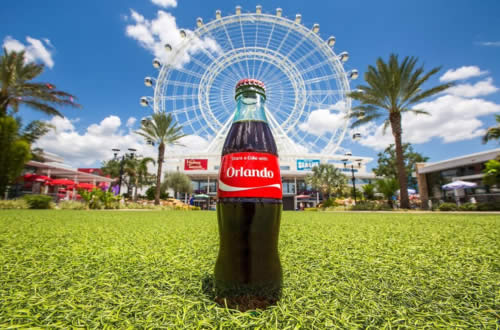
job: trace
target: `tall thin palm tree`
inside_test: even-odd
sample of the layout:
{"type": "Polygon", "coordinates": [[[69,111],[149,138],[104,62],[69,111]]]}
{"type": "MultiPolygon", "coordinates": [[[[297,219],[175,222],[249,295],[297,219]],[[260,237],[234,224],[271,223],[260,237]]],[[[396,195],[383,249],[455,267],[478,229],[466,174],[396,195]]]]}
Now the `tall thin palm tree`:
{"type": "Polygon", "coordinates": [[[185,136],[181,131],[183,126],[179,126],[174,121],[172,115],[162,111],[153,114],[151,117],[142,121],[140,129],[136,133],[144,137],[148,143],[150,143],[158,145],[157,172],[155,198],[155,204],[159,206],[161,185],[162,169],[166,146],[171,145],[180,144],[178,140],[185,136]]]}
{"type": "Polygon", "coordinates": [[[409,201],[407,189],[407,175],[404,162],[402,144],[402,117],[403,113],[425,114],[429,115],[429,113],[420,109],[412,108],[418,103],[427,98],[443,91],[452,86],[453,82],[438,85],[428,89],[423,89],[423,85],[432,76],[439,72],[440,67],[436,67],[424,74],[424,66],[416,67],[418,58],[414,57],[405,57],[400,64],[397,55],[391,54],[387,63],[381,58],[377,59],[375,67],[370,65],[364,76],[367,85],[357,86],[358,90],[350,93],[350,97],[361,103],[353,108],[349,118],[356,118],[350,127],[354,127],[384,118],[384,132],[390,125],[395,142],[396,162],[401,194],[401,208],[409,208],[409,201]]]}
{"type": "Polygon", "coordinates": [[[29,63],[25,63],[25,52],[7,51],[4,47],[4,53],[0,58],[0,117],[17,113],[20,105],[25,105],[35,110],[51,115],[62,116],[62,114],[54,107],[59,106],[66,106],[79,107],[81,106],[73,101],[77,98],[68,93],[58,90],[53,84],[41,82],[30,82],[43,72],[44,68],[43,64],[29,63]]]}
{"type": "Polygon", "coordinates": [[[497,123],[497,126],[488,128],[488,129],[482,140],[484,144],[491,140],[499,140],[500,138],[500,115],[495,115],[495,119],[497,123]]]}

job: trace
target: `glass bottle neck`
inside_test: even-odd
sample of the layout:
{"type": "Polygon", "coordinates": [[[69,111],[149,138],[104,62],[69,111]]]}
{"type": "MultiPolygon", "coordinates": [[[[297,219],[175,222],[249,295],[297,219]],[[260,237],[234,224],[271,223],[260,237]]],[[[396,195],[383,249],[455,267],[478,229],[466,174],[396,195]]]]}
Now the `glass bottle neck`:
{"type": "Polygon", "coordinates": [[[265,112],[265,97],[257,92],[251,91],[244,91],[237,96],[236,101],[236,107],[235,114],[233,119],[233,123],[237,122],[246,121],[258,121],[267,122],[267,118],[265,112]]]}

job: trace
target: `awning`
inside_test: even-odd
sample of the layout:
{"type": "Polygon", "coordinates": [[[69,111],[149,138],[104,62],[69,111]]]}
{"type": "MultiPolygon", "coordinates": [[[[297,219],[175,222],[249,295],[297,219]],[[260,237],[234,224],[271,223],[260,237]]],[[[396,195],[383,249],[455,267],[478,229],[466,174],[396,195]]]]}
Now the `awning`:
{"type": "Polygon", "coordinates": [[[79,171],[75,169],[51,164],[44,163],[36,161],[30,161],[25,165],[28,166],[37,168],[38,174],[42,174],[48,176],[52,178],[56,177],[67,178],[79,183],[83,182],[87,182],[95,184],[98,182],[105,182],[110,183],[114,181],[114,179],[96,175],[79,171]]]}

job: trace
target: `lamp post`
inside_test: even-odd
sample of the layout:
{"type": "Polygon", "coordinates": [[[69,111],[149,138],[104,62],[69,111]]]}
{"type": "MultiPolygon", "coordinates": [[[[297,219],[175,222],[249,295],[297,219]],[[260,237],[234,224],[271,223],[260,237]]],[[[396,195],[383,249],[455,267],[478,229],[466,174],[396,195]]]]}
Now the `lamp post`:
{"type": "Polygon", "coordinates": [[[130,153],[126,153],[120,157],[118,157],[118,153],[120,152],[120,149],[115,148],[111,150],[114,152],[114,157],[113,159],[117,161],[119,160],[120,161],[119,180],[118,194],[119,196],[121,192],[122,178],[124,170],[124,166],[125,160],[134,158],[134,154],[137,150],[133,148],[127,148],[130,153]]]}
{"type": "MultiPolygon", "coordinates": [[[[353,190],[354,200],[356,204],[357,202],[356,189],[355,180],[356,182],[354,165],[352,162],[350,165],[352,177],[353,190]]],[[[344,159],[342,159],[343,165],[344,163],[344,168],[347,168],[347,162],[350,160],[346,158],[344,159]]],[[[358,163],[358,168],[360,168],[362,163],[362,159],[358,159],[356,160],[358,163]]]]}

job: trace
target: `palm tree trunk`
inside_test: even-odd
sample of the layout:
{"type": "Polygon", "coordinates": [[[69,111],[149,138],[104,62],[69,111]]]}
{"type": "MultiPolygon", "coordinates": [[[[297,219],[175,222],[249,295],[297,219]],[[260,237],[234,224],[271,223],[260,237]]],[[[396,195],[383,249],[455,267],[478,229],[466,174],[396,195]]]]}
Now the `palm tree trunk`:
{"type": "Polygon", "coordinates": [[[139,179],[138,175],[136,175],[135,182],[135,193],[133,197],[133,201],[135,202],[137,201],[138,191],[138,185],[139,179]]]}
{"type": "Polygon", "coordinates": [[[164,159],[165,144],[162,142],[159,146],[158,157],[158,162],[157,177],[156,182],[155,201],[155,205],[159,205],[160,203],[160,194],[161,186],[160,188],[161,183],[162,167],[164,159]]]}
{"type": "Polygon", "coordinates": [[[390,116],[390,120],[392,131],[395,141],[396,162],[400,192],[400,207],[403,209],[408,209],[409,205],[407,176],[403,153],[401,137],[402,135],[401,118],[401,114],[398,112],[391,112],[390,116]]]}

